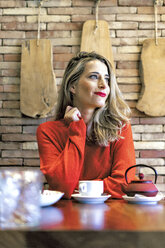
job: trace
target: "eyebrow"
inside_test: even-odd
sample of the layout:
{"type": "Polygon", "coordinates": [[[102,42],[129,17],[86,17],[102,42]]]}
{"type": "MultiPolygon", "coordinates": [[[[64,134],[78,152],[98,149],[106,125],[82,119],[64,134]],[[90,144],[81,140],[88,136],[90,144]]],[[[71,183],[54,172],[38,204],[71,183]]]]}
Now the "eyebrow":
{"type": "MultiPolygon", "coordinates": [[[[100,73],[93,71],[95,72],[91,72],[89,73],[94,73],[98,75],[100,75],[100,73]]],[[[105,76],[110,77],[109,74],[105,74],[105,76]]]]}

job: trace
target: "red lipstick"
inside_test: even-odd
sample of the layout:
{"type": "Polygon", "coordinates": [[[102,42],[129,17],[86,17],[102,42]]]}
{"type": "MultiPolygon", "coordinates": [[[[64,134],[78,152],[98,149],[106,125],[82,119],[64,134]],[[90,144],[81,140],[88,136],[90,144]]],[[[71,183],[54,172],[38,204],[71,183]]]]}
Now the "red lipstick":
{"type": "Polygon", "coordinates": [[[105,93],[101,92],[95,92],[94,94],[98,95],[102,97],[105,97],[107,95],[105,93]]]}

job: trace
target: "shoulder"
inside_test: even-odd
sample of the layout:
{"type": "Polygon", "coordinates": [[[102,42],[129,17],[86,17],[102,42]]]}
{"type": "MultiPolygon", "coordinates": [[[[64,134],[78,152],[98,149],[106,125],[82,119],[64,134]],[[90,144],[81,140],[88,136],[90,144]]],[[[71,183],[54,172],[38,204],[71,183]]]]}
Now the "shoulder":
{"type": "Polygon", "coordinates": [[[120,130],[119,129],[118,135],[119,135],[118,139],[111,143],[116,144],[125,142],[125,140],[132,139],[132,130],[130,122],[126,122],[126,124],[125,122],[120,130]]]}
{"type": "Polygon", "coordinates": [[[41,132],[48,133],[57,132],[67,130],[67,126],[65,124],[64,120],[58,120],[56,121],[48,121],[39,125],[37,129],[37,133],[43,133],[41,132]]]}
{"type": "Polygon", "coordinates": [[[123,140],[132,140],[133,136],[132,138],[132,130],[130,122],[128,122],[124,124],[119,134],[120,136],[120,138],[116,141],[119,142],[126,142],[123,140]]]}
{"type": "Polygon", "coordinates": [[[63,119],[62,120],[50,121],[45,122],[39,125],[40,128],[48,128],[51,127],[49,128],[54,127],[60,127],[65,126],[65,123],[63,119]]]}
{"type": "Polygon", "coordinates": [[[131,132],[132,130],[130,122],[128,122],[124,124],[121,130],[121,134],[128,133],[126,132],[131,132]]]}

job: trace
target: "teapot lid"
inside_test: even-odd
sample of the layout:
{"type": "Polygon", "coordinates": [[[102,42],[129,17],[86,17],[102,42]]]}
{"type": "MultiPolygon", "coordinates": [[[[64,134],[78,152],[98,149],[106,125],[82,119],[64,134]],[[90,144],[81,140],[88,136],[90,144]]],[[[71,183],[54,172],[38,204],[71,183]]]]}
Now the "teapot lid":
{"type": "Polygon", "coordinates": [[[144,178],[144,174],[143,173],[139,173],[138,175],[140,180],[132,180],[131,183],[152,183],[152,181],[150,180],[143,180],[144,178]]]}
{"type": "MultiPolygon", "coordinates": [[[[155,168],[152,167],[144,164],[136,164],[138,165],[134,165],[128,168],[125,173],[125,179],[127,184],[128,184],[127,175],[128,171],[133,168],[136,167],[147,167],[153,170],[155,174],[155,182],[154,182],[156,185],[157,177],[157,170],[156,172],[155,168]]],[[[130,182],[133,183],[152,183],[152,181],[150,180],[143,180],[144,176],[144,175],[143,173],[139,173],[139,179],[141,180],[134,180],[130,182]]]]}

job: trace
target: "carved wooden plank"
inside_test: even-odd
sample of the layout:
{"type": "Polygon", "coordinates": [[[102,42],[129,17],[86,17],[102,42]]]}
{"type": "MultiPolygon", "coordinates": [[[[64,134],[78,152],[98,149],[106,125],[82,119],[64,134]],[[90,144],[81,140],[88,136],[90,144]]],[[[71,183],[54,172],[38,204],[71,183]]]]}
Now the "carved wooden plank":
{"type": "Polygon", "coordinates": [[[57,98],[57,92],[54,72],[53,69],[53,65],[52,48],[50,40],[41,39],[37,45],[37,40],[30,40],[25,42],[22,47],[21,70],[21,74],[20,97],[20,108],[22,113],[26,115],[34,118],[39,117],[44,117],[48,116],[50,112],[53,108],[56,102],[57,98]]]}
{"type": "Polygon", "coordinates": [[[82,51],[91,52],[93,51],[98,53],[107,58],[110,62],[114,70],[114,63],[113,54],[112,50],[110,37],[108,24],[107,22],[103,20],[99,20],[97,30],[96,27],[96,21],[94,20],[89,20],[84,23],[82,32],[81,45],[80,50],[82,51]]]}
{"type": "Polygon", "coordinates": [[[165,39],[163,38],[159,38],[158,41],[158,45],[155,44],[155,39],[146,39],[143,43],[143,45],[141,55],[141,66],[140,73],[142,81],[142,87],[141,92],[136,108],[141,111],[146,113],[147,115],[154,116],[164,116],[165,114],[165,39]]]}

